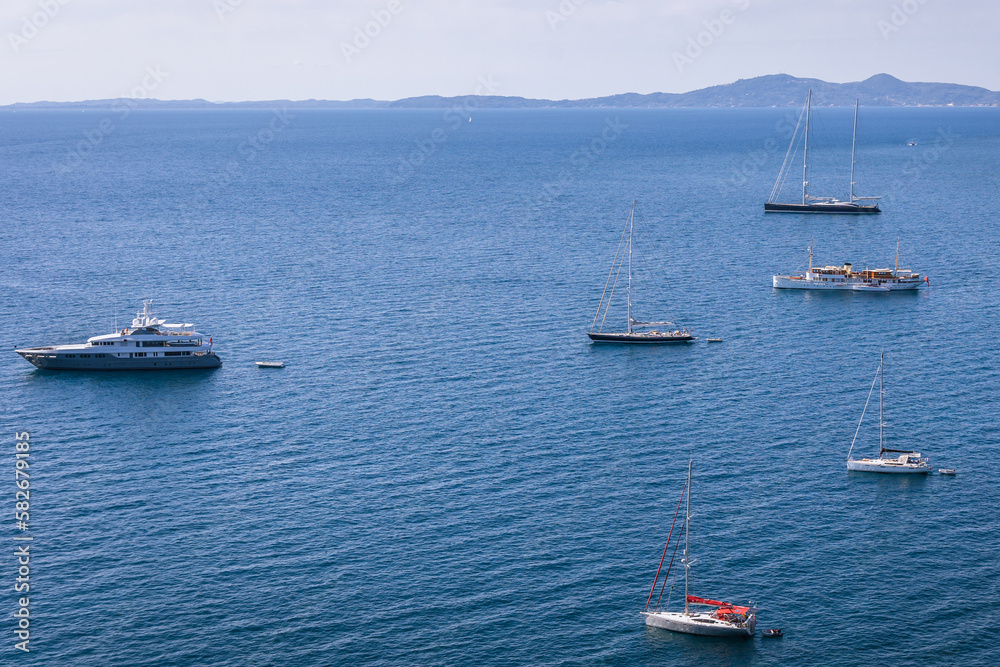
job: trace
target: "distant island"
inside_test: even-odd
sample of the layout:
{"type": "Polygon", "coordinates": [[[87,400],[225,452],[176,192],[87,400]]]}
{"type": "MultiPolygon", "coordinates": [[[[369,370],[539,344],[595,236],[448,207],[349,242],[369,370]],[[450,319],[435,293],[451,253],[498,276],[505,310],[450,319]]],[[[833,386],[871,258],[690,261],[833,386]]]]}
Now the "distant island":
{"type": "MultiPolygon", "coordinates": [[[[475,107],[481,109],[601,108],[738,107],[794,107],[803,105],[808,89],[813,90],[813,106],[852,106],[857,98],[865,106],[917,107],[921,106],[1000,107],[1000,92],[973,86],[943,83],[904,82],[888,74],[877,74],[863,81],[839,84],[810,78],[797,78],[783,73],[752,78],[684,93],[625,94],[577,100],[549,100],[504,96],[484,95],[451,97],[423,96],[390,101],[359,99],[347,101],[309,100],[300,101],[280,100],[248,102],[212,102],[201,99],[169,101],[150,99],[127,99],[127,105],[133,109],[166,110],[197,109],[439,109],[468,104],[470,98],[475,99],[475,107]]],[[[77,102],[44,102],[22,103],[0,106],[1,110],[75,110],[102,109],[124,102],[118,98],[77,102]]]]}

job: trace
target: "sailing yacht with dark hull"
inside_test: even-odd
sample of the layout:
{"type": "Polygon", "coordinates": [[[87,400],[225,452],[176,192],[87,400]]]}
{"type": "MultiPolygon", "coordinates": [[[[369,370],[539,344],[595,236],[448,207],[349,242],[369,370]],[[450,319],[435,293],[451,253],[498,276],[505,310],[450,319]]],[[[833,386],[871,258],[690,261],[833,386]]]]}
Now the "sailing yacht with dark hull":
{"type": "Polygon", "coordinates": [[[848,202],[831,197],[816,197],[808,193],[808,158],[811,105],[811,89],[808,94],[804,111],[805,119],[805,129],[803,143],[802,199],[800,203],[784,203],[776,201],[791,165],[789,159],[798,139],[799,126],[802,120],[801,116],[792,137],[790,145],[777,180],[768,199],[764,205],[765,212],[808,213],[871,214],[881,213],[877,200],[880,197],[859,197],[854,194],[854,179],[856,144],[858,109],[858,101],[856,100],[852,146],[851,177],[850,182],[850,197],[848,202]],[[861,203],[872,200],[876,203],[861,203]]]}
{"type": "Polygon", "coordinates": [[[598,309],[588,335],[592,342],[597,343],[653,344],[693,342],[696,338],[688,330],[677,328],[661,331],[654,327],[677,327],[673,322],[643,322],[632,318],[632,235],[634,224],[635,203],[634,201],[615,256],[598,309]],[[627,330],[623,332],[601,332],[603,327],[622,265],[626,257],[628,268],[627,299],[627,330]],[[626,249],[622,251],[622,243],[627,243],[626,249]],[[598,327],[598,318],[602,321],[598,327]],[[612,283],[612,275],[616,279],[612,283]],[[625,237],[627,231],[627,242],[625,237]]]}
{"type": "Polygon", "coordinates": [[[878,204],[864,205],[833,200],[829,201],[814,201],[804,204],[774,203],[765,202],[765,212],[810,213],[835,213],[858,214],[872,214],[881,212],[878,204]]]}
{"type": "Polygon", "coordinates": [[[697,339],[685,331],[678,330],[667,332],[653,331],[646,332],[634,332],[610,333],[588,332],[588,335],[593,342],[600,343],[623,343],[640,344],[644,343],[651,344],[691,342],[697,339]]]}

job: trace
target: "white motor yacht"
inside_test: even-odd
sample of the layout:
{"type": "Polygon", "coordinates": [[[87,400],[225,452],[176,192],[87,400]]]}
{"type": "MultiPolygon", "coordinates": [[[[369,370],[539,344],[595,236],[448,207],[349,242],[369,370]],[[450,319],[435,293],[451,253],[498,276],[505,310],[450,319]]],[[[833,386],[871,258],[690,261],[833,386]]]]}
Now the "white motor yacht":
{"type": "Polygon", "coordinates": [[[142,311],[138,312],[131,326],[111,334],[100,335],[89,338],[86,343],[14,349],[18,354],[38,368],[56,370],[164,370],[217,368],[223,364],[212,349],[212,338],[197,332],[193,324],[170,324],[153,316],[151,309],[152,300],[144,300],[142,311]]]}
{"type": "Polygon", "coordinates": [[[898,268],[898,243],[895,268],[853,270],[852,263],[846,263],[841,266],[813,266],[813,249],[811,244],[809,250],[809,268],[804,274],[782,275],[774,275],[772,279],[773,288],[781,289],[822,290],[872,292],[885,292],[907,290],[916,290],[929,283],[929,279],[916,272],[898,268]]]}

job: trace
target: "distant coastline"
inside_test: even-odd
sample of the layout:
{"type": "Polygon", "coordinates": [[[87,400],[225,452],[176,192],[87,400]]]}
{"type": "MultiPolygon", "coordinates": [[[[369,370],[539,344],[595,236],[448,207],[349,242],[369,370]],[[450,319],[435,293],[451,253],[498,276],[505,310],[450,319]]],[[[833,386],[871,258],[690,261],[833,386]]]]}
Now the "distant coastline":
{"type": "Polygon", "coordinates": [[[623,94],[575,100],[553,100],[487,95],[447,97],[430,95],[390,101],[359,99],[346,101],[324,100],[281,100],[234,102],[212,102],[204,100],[109,99],[74,102],[44,102],[18,103],[0,106],[0,110],[75,110],[104,109],[112,105],[126,103],[130,109],[165,110],[256,109],[442,109],[467,104],[472,97],[478,109],[611,108],[636,108],[791,107],[801,106],[808,89],[813,90],[813,106],[852,106],[856,98],[865,106],[918,107],[1000,107],[1000,92],[974,86],[944,83],[905,82],[887,74],[877,74],[863,81],[842,84],[778,74],[752,78],[684,93],[623,94]]]}

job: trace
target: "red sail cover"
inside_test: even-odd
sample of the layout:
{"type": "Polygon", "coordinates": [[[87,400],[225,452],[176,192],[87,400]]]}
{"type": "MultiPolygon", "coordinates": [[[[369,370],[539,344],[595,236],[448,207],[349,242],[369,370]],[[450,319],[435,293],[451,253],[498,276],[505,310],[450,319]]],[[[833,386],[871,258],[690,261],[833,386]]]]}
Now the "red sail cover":
{"type": "Polygon", "coordinates": [[[716,611],[716,615],[721,616],[725,614],[738,614],[742,615],[749,612],[749,607],[733,605],[729,603],[706,599],[694,596],[688,595],[687,598],[688,603],[709,605],[721,607],[716,611]]]}

